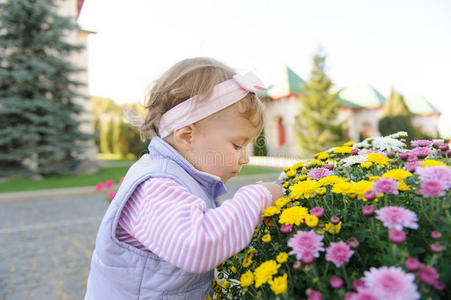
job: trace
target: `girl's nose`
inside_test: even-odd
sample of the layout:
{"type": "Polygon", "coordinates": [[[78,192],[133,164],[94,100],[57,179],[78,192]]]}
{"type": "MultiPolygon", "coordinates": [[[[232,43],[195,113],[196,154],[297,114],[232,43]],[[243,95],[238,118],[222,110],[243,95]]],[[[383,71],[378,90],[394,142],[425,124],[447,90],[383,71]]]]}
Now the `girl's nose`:
{"type": "Polygon", "coordinates": [[[245,164],[249,163],[249,156],[247,152],[246,148],[243,147],[243,151],[241,153],[240,159],[239,163],[241,164],[245,164]]]}

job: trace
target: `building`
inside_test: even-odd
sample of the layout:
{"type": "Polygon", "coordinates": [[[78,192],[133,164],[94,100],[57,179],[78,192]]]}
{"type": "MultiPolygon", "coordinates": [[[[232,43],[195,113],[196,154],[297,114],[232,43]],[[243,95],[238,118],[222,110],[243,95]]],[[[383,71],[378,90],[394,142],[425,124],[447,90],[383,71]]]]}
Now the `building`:
{"type": "MultiPolygon", "coordinates": [[[[277,90],[271,85],[267,91],[258,94],[265,104],[265,133],[269,155],[275,156],[294,157],[302,156],[297,144],[295,129],[296,120],[300,107],[299,96],[307,93],[301,88],[305,81],[290,68],[286,66],[286,82],[287,87],[285,91],[271,92],[277,90]]],[[[347,135],[350,140],[359,141],[361,137],[379,136],[378,125],[386,99],[380,92],[370,85],[366,84],[341,89],[338,91],[340,107],[338,119],[346,122],[347,135]]],[[[419,128],[425,133],[434,137],[438,136],[438,125],[441,113],[422,95],[414,94],[404,94],[404,100],[408,108],[413,115],[413,125],[419,128]]]]}

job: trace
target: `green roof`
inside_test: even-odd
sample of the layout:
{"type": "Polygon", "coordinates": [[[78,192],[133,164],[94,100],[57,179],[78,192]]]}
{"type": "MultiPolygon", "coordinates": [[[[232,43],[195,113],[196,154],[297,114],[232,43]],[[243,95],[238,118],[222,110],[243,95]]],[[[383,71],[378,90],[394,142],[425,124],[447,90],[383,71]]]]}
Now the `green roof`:
{"type": "Polygon", "coordinates": [[[269,85],[267,89],[263,91],[257,91],[256,94],[258,97],[263,98],[271,98],[271,96],[269,94],[269,90],[275,86],[273,85],[269,85]]]}
{"type": "Polygon", "coordinates": [[[379,107],[385,103],[385,97],[378,91],[370,85],[364,84],[366,85],[359,85],[347,88],[340,90],[339,95],[339,99],[343,104],[347,106],[364,108],[379,107]]]}
{"type": "Polygon", "coordinates": [[[288,79],[289,91],[291,93],[305,93],[305,90],[301,88],[302,85],[307,83],[302,79],[302,78],[291,69],[287,66],[286,67],[288,79]]]}
{"type": "Polygon", "coordinates": [[[410,112],[414,114],[423,114],[436,113],[440,113],[440,111],[427,100],[423,95],[419,94],[404,94],[404,100],[410,112]]]}

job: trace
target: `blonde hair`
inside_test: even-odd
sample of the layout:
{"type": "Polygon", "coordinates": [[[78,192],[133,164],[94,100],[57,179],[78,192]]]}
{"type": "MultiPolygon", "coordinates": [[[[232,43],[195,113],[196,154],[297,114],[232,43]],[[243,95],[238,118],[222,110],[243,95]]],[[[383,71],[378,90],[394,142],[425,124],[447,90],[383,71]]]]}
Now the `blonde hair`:
{"type": "MultiPolygon", "coordinates": [[[[143,124],[138,124],[141,138],[144,141],[158,135],[160,118],[166,112],[180,103],[196,95],[200,95],[195,101],[203,101],[209,98],[215,85],[232,78],[236,74],[234,70],[220,62],[211,58],[201,57],[182,60],[174,65],[155,81],[146,96],[144,104],[148,112],[143,124]]],[[[258,130],[259,133],[263,126],[263,106],[261,102],[254,93],[248,93],[248,95],[238,102],[239,106],[239,111],[243,116],[247,117],[258,130]]]]}

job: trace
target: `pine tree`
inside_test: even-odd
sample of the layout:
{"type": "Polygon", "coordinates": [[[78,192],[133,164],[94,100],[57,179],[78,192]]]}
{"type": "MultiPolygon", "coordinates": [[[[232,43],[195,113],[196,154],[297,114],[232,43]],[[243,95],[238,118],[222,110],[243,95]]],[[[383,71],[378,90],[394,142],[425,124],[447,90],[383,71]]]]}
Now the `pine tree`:
{"type": "Polygon", "coordinates": [[[344,141],[344,133],[343,124],[337,122],[339,106],[337,99],[337,94],[330,91],[333,85],[331,81],[325,73],[325,64],[326,56],[320,52],[313,56],[313,66],[308,83],[302,87],[307,93],[299,97],[301,106],[296,125],[296,134],[302,154],[305,155],[316,153],[337,145],[344,141]]]}
{"type": "Polygon", "coordinates": [[[0,3],[0,124],[0,176],[20,175],[29,176],[38,174],[43,175],[68,173],[78,165],[80,155],[85,149],[84,143],[93,137],[79,130],[80,123],[76,118],[82,111],[82,107],[76,103],[77,94],[75,89],[81,84],[71,78],[78,70],[66,59],[73,53],[82,49],[81,47],[68,43],[65,37],[77,28],[70,18],[58,16],[54,0],[13,0],[0,3]]]}
{"type": "Polygon", "coordinates": [[[267,156],[268,152],[267,148],[265,135],[264,130],[263,128],[262,130],[256,139],[253,144],[253,155],[256,156],[267,156]]]}
{"type": "Polygon", "coordinates": [[[408,133],[409,139],[414,139],[420,134],[414,127],[412,123],[412,115],[409,110],[406,104],[402,95],[398,92],[392,89],[389,97],[386,101],[383,108],[382,117],[379,121],[378,126],[379,132],[384,136],[389,135],[395,133],[399,131],[405,131],[408,133]]]}

